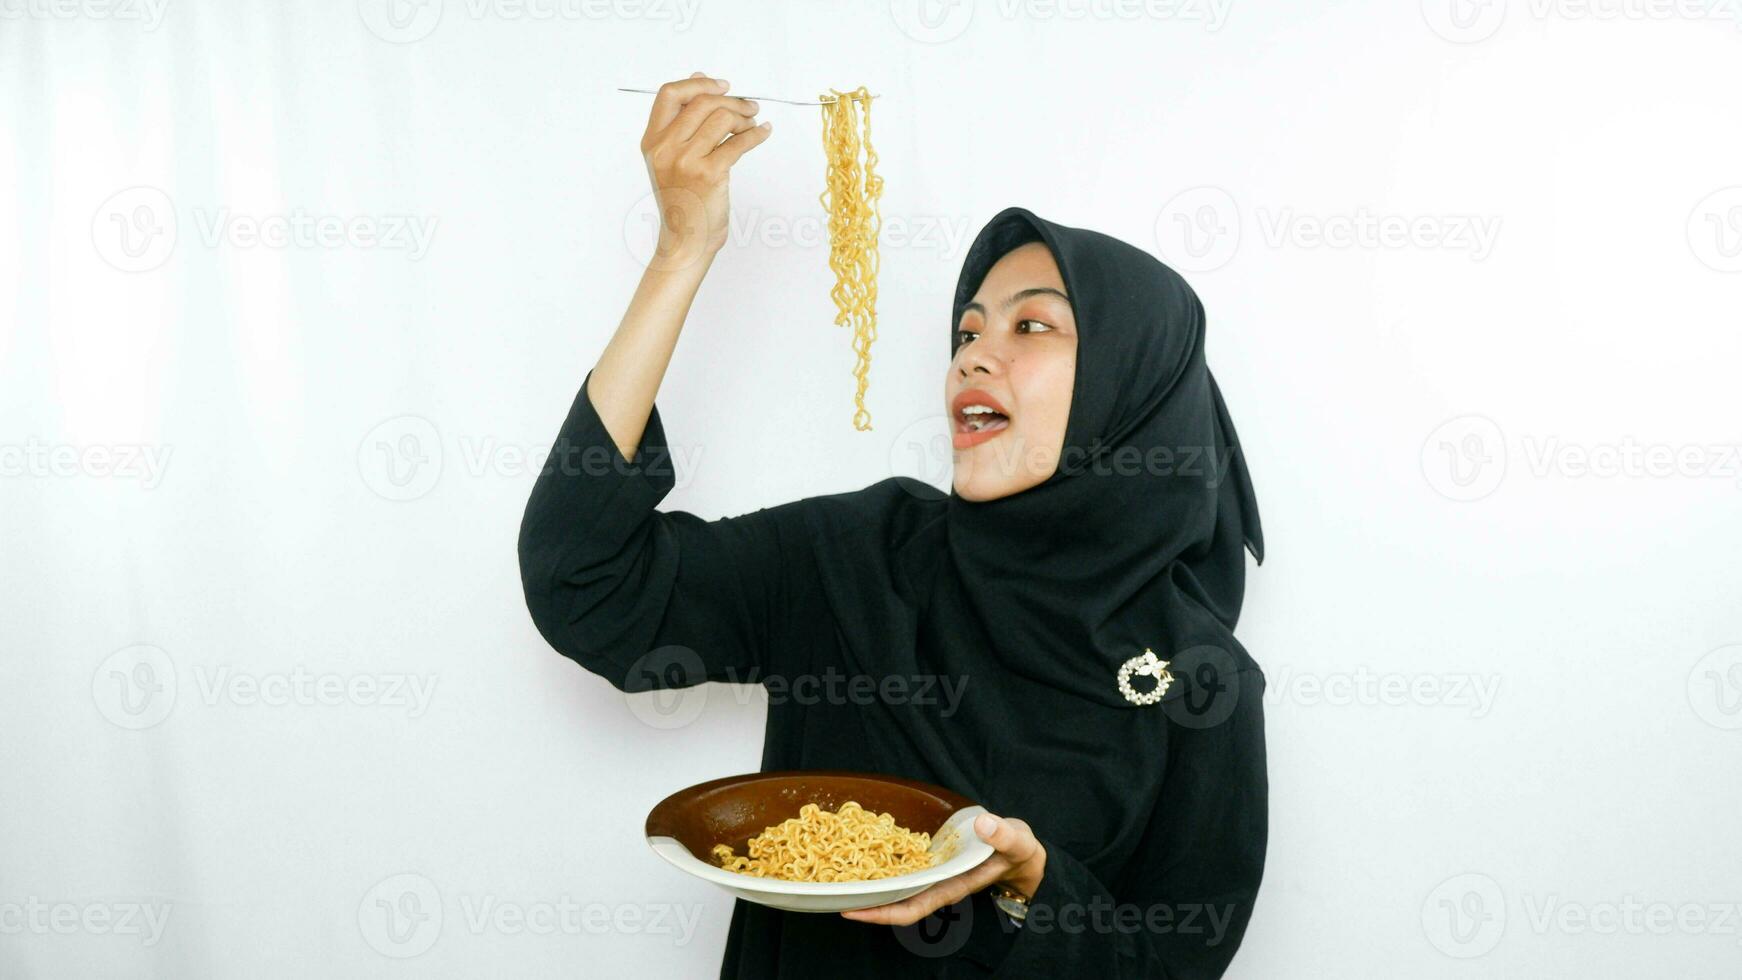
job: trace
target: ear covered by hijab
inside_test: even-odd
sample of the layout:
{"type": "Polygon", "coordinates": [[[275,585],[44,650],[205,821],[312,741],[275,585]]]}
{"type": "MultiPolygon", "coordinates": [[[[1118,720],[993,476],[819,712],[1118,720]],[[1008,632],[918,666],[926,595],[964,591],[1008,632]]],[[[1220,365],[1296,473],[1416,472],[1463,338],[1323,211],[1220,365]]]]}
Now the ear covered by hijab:
{"type": "Polygon", "coordinates": [[[1256,498],[1232,420],[1204,357],[1206,314],[1197,295],[1181,276],[1145,251],[1104,234],[1051,222],[1013,206],[997,214],[979,233],[963,263],[953,300],[951,334],[991,266],[1014,247],[1036,240],[1046,244],[1058,265],[1076,318],[1078,341],[1074,389],[1060,465],[1043,483],[1006,497],[976,502],[950,494],[945,519],[950,559],[1005,665],[1036,680],[1111,706],[1137,708],[1114,679],[1122,663],[1149,650],[1178,669],[1206,657],[1219,672],[1256,666],[1232,635],[1242,605],[1246,549],[1262,563],[1263,542],[1256,498]]]}

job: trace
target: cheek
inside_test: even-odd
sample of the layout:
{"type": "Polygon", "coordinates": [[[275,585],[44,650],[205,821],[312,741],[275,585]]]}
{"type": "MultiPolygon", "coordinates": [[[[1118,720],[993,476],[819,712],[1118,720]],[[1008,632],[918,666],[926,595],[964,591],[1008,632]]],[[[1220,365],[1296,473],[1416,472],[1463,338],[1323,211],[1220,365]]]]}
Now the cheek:
{"type": "Polygon", "coordinates": [[[1075,356],[1060,356],[1038,359],[1026,368],[1019,391],[1027,436],[1030,441],[1050,447],[1061,446],[1067,427],[1074,386],[1075,356]]]}

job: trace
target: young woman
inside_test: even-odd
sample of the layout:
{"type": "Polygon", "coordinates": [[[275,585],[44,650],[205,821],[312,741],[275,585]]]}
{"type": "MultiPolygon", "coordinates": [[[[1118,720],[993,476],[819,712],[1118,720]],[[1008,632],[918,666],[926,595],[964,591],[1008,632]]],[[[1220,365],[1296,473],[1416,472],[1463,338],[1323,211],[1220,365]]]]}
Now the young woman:
{"type": "Polygon", "coordinates": [[[769,133],[752,124],[756,106],[725,95],[726,84],[700,75],[661,88],[642,145],[668,223],[660,250],[614,336],[581,387],[527,507],[518,547],[532,619],[555,649],[625,690],[731,680],[875,692],[873,697],[770,698],[762,768],[871,770],[946,785],[993,810],[975,829],[997,852],[980,866],[899,903],[840,915],[788,913],[741,901],[734,907],[722,977],[1045,976],[1220,977],[1244,936],[1261,879],[1268,827],[1261,670],[1235,638],[1248,550],[1263,559],[1257,507],[1232,423],[1204,360],[1204,309],[1181,277],[1136,247],[1011,207],[994,217],[971,246],[956,288],[942,398],[953,426],[954,476],[949,495],[904,477],[715,521],[655,508],[675,483],[655,395],[701,277],[724,240],[728,168],[769,133]],[[669,662],[649,677],[649,651],[676,650],[669,662]]]}

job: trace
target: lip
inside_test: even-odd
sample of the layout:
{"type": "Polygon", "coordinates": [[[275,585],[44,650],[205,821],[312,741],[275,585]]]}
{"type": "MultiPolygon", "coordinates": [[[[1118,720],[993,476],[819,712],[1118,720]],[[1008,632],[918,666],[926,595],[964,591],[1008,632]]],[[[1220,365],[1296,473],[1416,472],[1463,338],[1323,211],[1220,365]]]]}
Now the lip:
{"type": "Polygon", "coordinates": [[[950,412],[953,450],[962,450],[971,448],[1007,432],[1012,426],[1007,422],[1002,428],[974,431],[968,430],[963,423],[961,413],[964,408],[970,405],[984,405],[1009,418],[1010,414],[998,400],[988,393],[980,389],[970,388],[959,392],[950,402],[950,412]]]}

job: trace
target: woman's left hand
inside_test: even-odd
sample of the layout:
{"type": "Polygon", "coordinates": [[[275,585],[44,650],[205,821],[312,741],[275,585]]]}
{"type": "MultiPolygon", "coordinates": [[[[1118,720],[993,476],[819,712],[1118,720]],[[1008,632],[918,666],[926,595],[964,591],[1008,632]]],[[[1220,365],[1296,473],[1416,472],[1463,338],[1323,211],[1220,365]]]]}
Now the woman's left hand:
{"type": "Polygon", "coordinates": [[[1044,871],[1046,853],[1027,823],[1019,819],[983,814],[975,822],[975,832],[995,849],[994,854],[970,870],[939,882],[902,901],[840,913],[853,920],[894,925],[907,925],[918,921],[939,908],[951,905],[981,889],[1001,881],[1027,896],[1035,895],[1044,871]]]}

